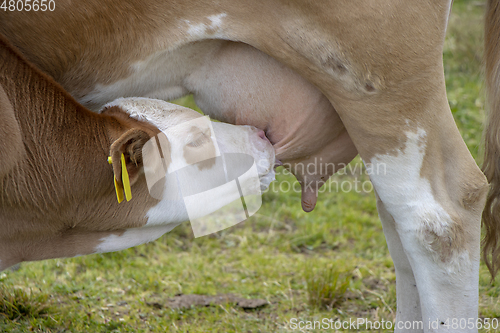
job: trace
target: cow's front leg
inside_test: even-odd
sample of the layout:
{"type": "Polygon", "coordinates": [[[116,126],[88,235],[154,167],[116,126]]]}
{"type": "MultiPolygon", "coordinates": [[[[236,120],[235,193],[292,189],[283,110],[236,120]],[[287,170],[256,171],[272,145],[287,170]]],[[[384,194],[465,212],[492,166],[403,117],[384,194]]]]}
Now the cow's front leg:
{"type": "Polygon", "coordinates": [[[401,320],[418,317],[411,312],[417,299],[411,277],[413,273],[420,303],[421,317],[424,332],[477,332],[475,325],[478,314],[478,281],[481,215],[487,188],[487,182],[468,150],[455,124],[447,101],[442,58],[442,50],[450,1],[446,4],[428,0],[416,2],[409,8],[406,3],[394,1],[384,8],[377,6],[376,14],[370,2],[364,2],[363,13],[352,11],[351,2],[339,2],[335,13],[321,29],[291,28],[283,38],[287,47],[309,61],[309,67],[302,65],[302,72],[323,91],[338,113],[365,165],[384,209],[381,214],[398,271],[398,306],[401,320]],[[317,68],[313,75],[306,68],[317,68]],[[374,21],[367,22],[365,17],[370,17],[374,21]],[[393,218],[394,227],[385,227],[392,223],[393,218]],[[400,290],[410,284],[410,289],[400,290]]]}
{"type": "Polygon", "coordinates": [[[377,206],[380,219],[381,219],[384,233],[391,256],[394,262],[396,275],[397,309],[396,313],[395,332],[423,332],[423,323],[417,286],[412,268],[398,234],[396,230],[395,222],[393,218],[386,209],[383,203],[377,195],[377,206]]]}
{"type": "MultiPolygon", "coordinates": [[[[443,81],[426,81],[426,86],[434,86],[434,91],[428,91],[428,95],[412,96],[414,103],[405,103],[405,98],[387,97],[382,100],[398,102],[377,105],[369,110],[370,114],[360,108],[358,102],[349,103],[350,114],[343,120],[366,165],[379,199],[384,227],[390,223],[390,215],[394,221],[394,232],[389,232],[388,237],[396,264],[405,278],[398,287],[398,305],[401,318],[415,318],[411,313],[416,298],[410,290],[400,291],[404,284],[411,284],[411,270],[415,279],[421,311],[424,332],[477,332],[475,325],[478,312],[478,284],[480,229],[480,216],[487,188],[485,179],[467,149],[454,123],[446,98],[443,81]],[[398,235],[404,254],[395,256],[395,240],[398,235]],[[412,299],[403,299],[408,294],[412,299]],[[357,120],[351,117],[357,113],[357,120]],[[372,121],[368,122],[366,117],[371,117],[372,121]],[[403,259],[406,254],[408,263],[403,259]]],[[[423,83],[418,90],[425,91],[423,83]]]]}

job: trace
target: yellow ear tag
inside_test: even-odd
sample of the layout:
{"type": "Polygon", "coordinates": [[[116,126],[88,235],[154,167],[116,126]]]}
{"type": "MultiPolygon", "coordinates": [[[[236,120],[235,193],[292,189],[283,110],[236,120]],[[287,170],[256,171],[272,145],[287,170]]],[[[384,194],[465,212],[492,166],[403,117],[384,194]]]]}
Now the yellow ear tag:
{"type": "Polygon", "coordinates": [[[116,178],[114,178],[114,183],[117,197],[118,203],[121,203],[124,199],[124,194],[123,189],[117,182],[116,178]]]}
{"type": "Polygon", "coordinates": [[[122,174],[122,180],[124,188],[125,196],[128,202],[132,199],[131,188],[128,171],[127,170],[125,160],[123,152],[121,156],[122,174]]]}
{"type": "MultiPolygon", "coordinates": [[[[119,185],[115,177],[113,177],[114,181],[115,191],[116,191],[117,199],[118,203],[121,203],[124,199],[124,195],[122,186],[119,185]]],[[[112,162],[112,158],[110,155],[108,158],[108,163],[110,164],[114,163],[112,162]]]]}

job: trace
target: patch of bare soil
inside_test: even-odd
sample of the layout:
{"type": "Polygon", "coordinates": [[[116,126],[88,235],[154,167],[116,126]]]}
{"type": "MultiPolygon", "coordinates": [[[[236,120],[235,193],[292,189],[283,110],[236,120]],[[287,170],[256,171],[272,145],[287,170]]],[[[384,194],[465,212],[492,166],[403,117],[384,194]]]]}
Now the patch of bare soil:
{"type": "Polygon", "coordinates": [[[212,296],[205,295],[191,294],[186,295],[182,294],[181,295],[177,295],[164,301],[147,302],[148,305],[158,309],[166,308],[177,309],[184,309],[199,306],[197,307],[217,306],[223,304],[232,303],[245,310],[251,310],[260,308],[268,305],[268,301],[261,299],[248,299],[232,294],[224,294],[212,296]]]}

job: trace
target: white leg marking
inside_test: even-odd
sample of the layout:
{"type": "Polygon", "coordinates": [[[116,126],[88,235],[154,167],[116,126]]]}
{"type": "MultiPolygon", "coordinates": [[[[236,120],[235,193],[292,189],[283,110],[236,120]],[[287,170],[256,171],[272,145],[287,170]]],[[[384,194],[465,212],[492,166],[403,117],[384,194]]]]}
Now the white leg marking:
{"type": "Polygon", "coordinates": [[[377,196],[377,207],[382,224],[384,233],[391,256],[394,262],[396,274],[397,307],[396,316],[395,332],[423,332],[423,327],[413,323],[418,323],[422,322],[422,317],[418,292],[416,283],[413,271],[398,234],[396,228],[394,220],[390,214],[386,210],[384,205],[377,196]],[[411,329],[403,328],[405,324],[407,325],[412,324],[411,329]]]}
{"type": "Polygon", "coordinates": [[[389,155],[377,156],[373,158],[367,168],[376,168],[379,172],[371,170],[371,180],[376,188],[380,198],[396,221],[401,221],[405,219],[411,219],[398,228],[407,228],[411,231],[423,227],[422,223],[438,235],[442,235],[452,222],[451,217],[434,198],[430,184],[428,180],[420,176],[426,145],[426,134],[424,130],[418,128],[417,133],[407,132],[407,141],[403,151],[394,156],[389,155]],[[380,170],[385,171],[380,174],[380,170]]]}
{"type": "MultiPolygon", "coordinates": [[[[432,240],[429,235],[445,238],[453,232],[454,221],[445,209],[436,200],[433,194],[430,181],[420,175],[426,148],[426,131],[419,129],[415,132],[406,132],[407,140],[403,149],[393,155],[378,155],[373,158],[367,168],[376,168],[381,171],[381,165],[385,166],[385,174],[370,172],[372,181],[381,200],[384,204],[389,214],[394,218],[397,232],[414,273],[420,298],[425,331],[430,332],[434,331],[430,323],[437,320],[446,324],[446,319],[461,318],[477,318],[477,310],[478,298],[477,292],[478,276],[478,260],[470,258],[469,252],[465,249],[451,253],[448,259],[444,261],[439,258],[439,254],[432,246],[432,240]]],[[[443,332],[453,331],[451,327],[447,329],[440,323],[438,331],[443,332]]],[[[462,330],[462,332],[477,331],[478,330],[462,330]]]]}

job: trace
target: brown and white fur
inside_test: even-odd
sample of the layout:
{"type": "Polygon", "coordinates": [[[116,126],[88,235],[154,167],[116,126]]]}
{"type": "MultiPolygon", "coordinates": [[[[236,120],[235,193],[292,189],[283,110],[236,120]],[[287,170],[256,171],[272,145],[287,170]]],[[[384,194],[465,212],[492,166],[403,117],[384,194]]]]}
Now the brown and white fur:
{"type": "MultiPolygon", "coordinates": [[[[288,94],[278,95],[278,101],[311,99],[320,103],[292,103],[314,120],[315,114],[307,106],[319,105],[318,114],[339,119],[327,129],[311,126],[304,136],[313,145],[301,147],[312,156],[329,143],[337,147],[336,139],[345,128],[345,144],[350,155],[358,152],[367,165],[386,165],[384,173],[371,176],[377,196],[380,216],[397,275],[397,323],[423,320],[425,333],[435,331],[430,322],[440,322],[439,332],[455,331],[443,324],[454,318],[474,321],[478,314],[478,274],[480,254],[480,219],[487,192],[487,181],[471,156],[456,127],[447,102],[442,61],[443,44],[452,0],[366,0],[306,1],[190,0],[124,2],[115,0],[78,2],[61,0],[53,13],[0,13],[0,30],[38,66],[50,74],[81,102],[94,109],[117,97],[134,95],[170,99],[192,92],[209,111],[226,105],[223,99],[207,99],[204,92],[230,92],[252,102],[244,114],[251,122],[263,120],[246,116],[255,113],[274,114],[274,107],[268,108],[266,104],[275,84],[279,84],[288,94]],[[256,64],[270,57],[286,70],[278,70],[273,77],[258,75],[259,83],[253,84],[240,75],[229,75],[237,66],[222,74],[202,67],[224,57],[220,52],[226,41],[242,43],[264,54],[256,64]],[[314,142],[315,136],[326,136],[325,141],[314,142]],[[203,73],[193,81],[188,78],[197,73],[203,73]],[[285,74],[290,69],[296,77],[285,74]]],[[[498,262],[498,221],[491,223],[491,215],[486,215],[487,235],[485,249],[494,253],[493,261],[498,262]]],[[[303,206],[308,211],[314,206],[315,197],[303,192],[303,206]]],[[[230,119],[238,110],[227,108],[221,118],[230,119]]],[[[276,112],[275,122],[283,120],[287,112],[276,112]]],[[[489,26],[496,35],[499,27],[490,21],[489,26]]],[[[477,328],[465,328],[459,332],[476,332],[477,328]]],[[[491,164],[498,169],[498,157],[491,164]]],[[[499,54],[493,46],[494,60],[499,54]]],[[[261,72],[259,67],[245,70],[261,72]]],[[[294,115],[301,114],[299,109],[290,112],[294,115]]],[[[493,124],[493,132],[497,134],[498,126],[493,124]]],[[[495,73],[490,81],[499,81],[495,73]]],[[[494,34],[491,43],[498,43],[494,34]]]]}

